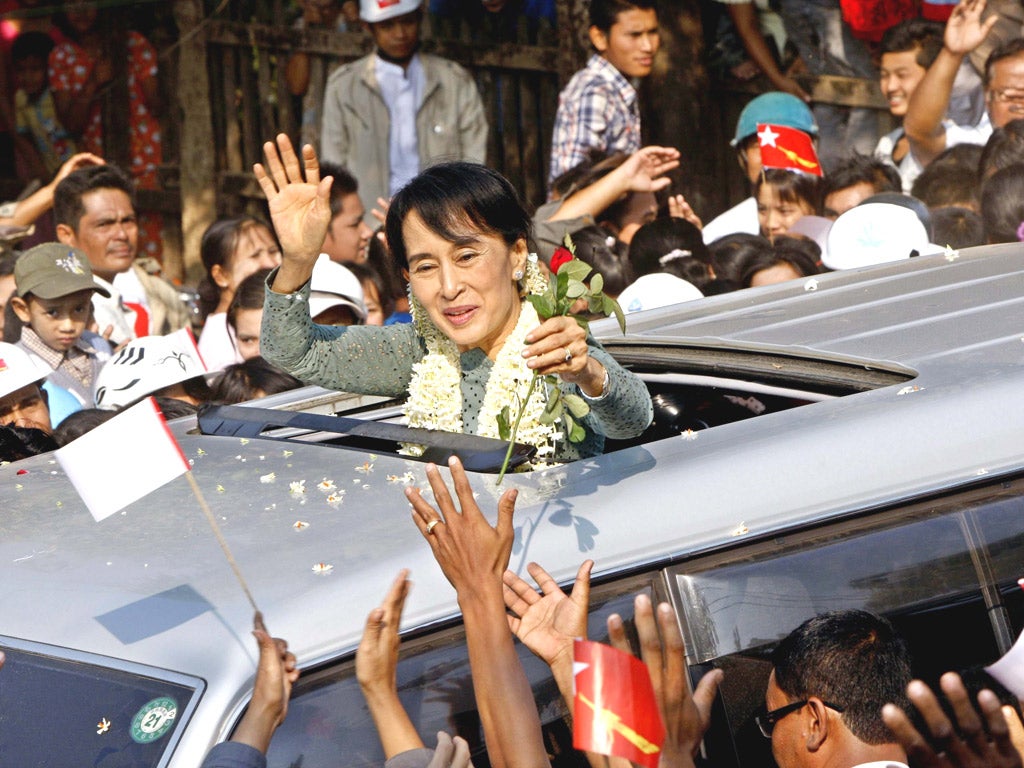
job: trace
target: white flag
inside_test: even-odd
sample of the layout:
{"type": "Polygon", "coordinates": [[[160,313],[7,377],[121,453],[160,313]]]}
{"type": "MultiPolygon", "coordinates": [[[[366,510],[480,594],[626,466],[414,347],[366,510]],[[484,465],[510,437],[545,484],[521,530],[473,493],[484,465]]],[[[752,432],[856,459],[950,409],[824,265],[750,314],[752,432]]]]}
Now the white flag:
{"type": "Polygon", "coordinates": [[[55,452],[56,458],[97,523],[188,471],[190,466],[170,432],[154,400],[150,397],[131,407],[55,452]]]}
{"type": "Polygon", "coordinates": [[[1000,659],[985,668],[988,673],[1019,699],[1024,700],[1024,633],[1022,633],[1012,648],[1000,659]]]}

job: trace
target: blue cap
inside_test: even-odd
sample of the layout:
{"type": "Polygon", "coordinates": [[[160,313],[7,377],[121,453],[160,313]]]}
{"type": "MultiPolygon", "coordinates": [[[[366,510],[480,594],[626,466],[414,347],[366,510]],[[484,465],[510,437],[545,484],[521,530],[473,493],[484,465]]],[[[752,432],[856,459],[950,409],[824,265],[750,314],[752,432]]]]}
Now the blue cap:
{"type": "Polygon", "coordinates": [[[811,111],[803,101],[789,93],[773,91],[759,95],[748,103],[742,111],[737,123],[735,138],[730,142],[734,148],[742,141],[756,133],[758,124],[767,123],[795,128],[816,137],[819,130],[811,111]]]}

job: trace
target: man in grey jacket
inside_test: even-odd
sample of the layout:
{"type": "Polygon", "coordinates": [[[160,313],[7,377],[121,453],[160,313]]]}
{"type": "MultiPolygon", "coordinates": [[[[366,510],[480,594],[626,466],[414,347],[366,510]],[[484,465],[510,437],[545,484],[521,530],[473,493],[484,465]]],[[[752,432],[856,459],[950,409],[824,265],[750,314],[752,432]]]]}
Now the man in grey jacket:
{"type": "MultiPolygon", "coordinates": [[[[486,154],[487,124],[481,100],[472,76],[460,66],[443,58],[418,52],[422,14],[421,0],[361,0],[360,15],[373,37],[377,49],[372,54],[341,67],[330,76],[325,89],[320,158],[346,166],[357,179],[364,199],[374,205],[379,198],[389,198],[416,174],[433,163],[451,160],[483,162],[486,154]]],[[[367,213],[367,222],[374,226],[372,214],[367,213]]]]}

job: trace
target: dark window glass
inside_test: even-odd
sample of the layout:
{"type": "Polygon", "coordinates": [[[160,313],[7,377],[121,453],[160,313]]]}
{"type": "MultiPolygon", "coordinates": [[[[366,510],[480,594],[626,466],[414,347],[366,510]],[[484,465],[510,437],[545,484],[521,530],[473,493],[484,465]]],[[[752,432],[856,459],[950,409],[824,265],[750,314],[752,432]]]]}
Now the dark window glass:
{"type": "Polygon", "coordinates": [[[89,663],[6,646],[2,647],[7,659],[0,677],[0,754],[4,766],[95,766],[99,768],[162,766],[194,705],[195,687],[89,663]]]}

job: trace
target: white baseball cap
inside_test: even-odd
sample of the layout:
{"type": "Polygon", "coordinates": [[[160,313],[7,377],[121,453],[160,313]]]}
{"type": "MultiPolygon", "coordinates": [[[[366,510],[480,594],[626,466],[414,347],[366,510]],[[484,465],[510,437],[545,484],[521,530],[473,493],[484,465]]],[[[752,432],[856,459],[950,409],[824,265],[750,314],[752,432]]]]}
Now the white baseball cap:
{"type": "Polygon", "coordinates": [[[913,255],[923,255],[942,251],[942,248],[929,242],[927,231],[914,211],[904,206],[887,203],[863,203],[841,214],[832,225],[827,238],[827,249],[823,250],[822,261],[830,269],[841,270],[887,263],[908,259],[913,255]]]}
{"type": "Polygon", "coordinates": [[[374,23],[383,21],[412,12],[421,6],[421,0],[360,0],[360,18],[367,23],[374,23]]]}
{"type": "Polygon", "coordinates": [[[54,371],[40,358],[11,343],[0,342],[0,397],[4,397],[33,383],[40,383],[54,371]]]}
{"type": "Polygon", "coordinates": [[[344,306],[350,308],[359,319],[365,320],[367,313],[364,302],[364,293],[359,279],[348,269],[342,265],[331,260],[327,254],[320,254],[314,266],[311,281],[311,291],[309,301],[310,317],[315,318],[326,310],[336,306],[344,306]]]}
{"type": "Polygon", "coordinates": [[[130,341],[111,358],[99,372],[96,382],[95,403],[98,408],[115,409],[127,406],[163,388],[203,375],[208,372],[189,329],[185,328],[164,336],[146,336],[130,341]]]}
{"type": "Polygon", "coordinates": [[[693,284],[674,275],[666,273],[653,273],[642,276],[628,286],[617,298],[625,314],[652,309],[702,298],[702,292],[693,284]]]}

